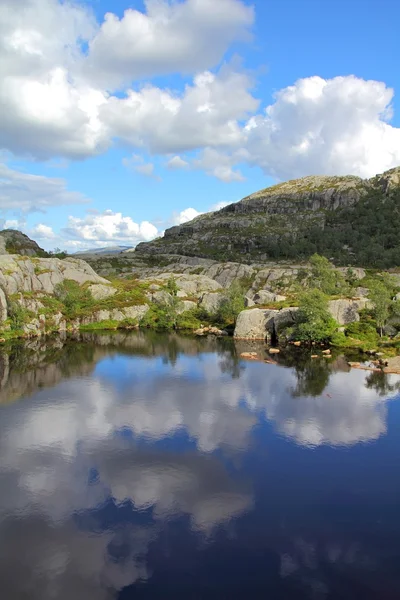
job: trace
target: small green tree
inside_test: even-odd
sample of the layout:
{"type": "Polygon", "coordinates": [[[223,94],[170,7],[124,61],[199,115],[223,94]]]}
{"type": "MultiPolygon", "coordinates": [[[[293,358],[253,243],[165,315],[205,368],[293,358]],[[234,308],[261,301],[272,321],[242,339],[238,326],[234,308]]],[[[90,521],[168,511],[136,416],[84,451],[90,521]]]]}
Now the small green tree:
{"type": "Polygon", "coordinates": [[[172,275],[168,280],[165,286],[166,291],[169,293],[174,297],[176,297],[179,289],[176,280],[172,275]]]}
{"type": "Polygon", "coordinates": [[[392,303],[390,291],[382,281],[376,281],[370,291],[369,296],[374,306],[372,311],[381,337],[383,333],[383,328],[390,314],[390,310],[392,303]]]}
{"type": "Polygon", "coordinates": [[[311,275],[310,286],[321,290],[324,294],[331,295],[337,294],[346,291],[346,284],[343,276],[337,271],[326,257],[315,254],[310,258],[311,268],[311,275]]]}
{"type": "Polygon", "coordinates": [[[338,325],[328,311],[327,297],[323,292],[317,289],[313,289],[301,295],[297,320],[297,324],[294,331],[297,338],[302,341],[317,341],[315,342],[329,341],[336,330],[338,325]]]}
{"type": "Polygon", "coordinates": [[[238,315],[245,308],[244,297],[244,292],[240,282],[234,281],[229,288],[217,312],[217,318],[221,321],[227,324],[231,324],[235,323],[238,315]]]}

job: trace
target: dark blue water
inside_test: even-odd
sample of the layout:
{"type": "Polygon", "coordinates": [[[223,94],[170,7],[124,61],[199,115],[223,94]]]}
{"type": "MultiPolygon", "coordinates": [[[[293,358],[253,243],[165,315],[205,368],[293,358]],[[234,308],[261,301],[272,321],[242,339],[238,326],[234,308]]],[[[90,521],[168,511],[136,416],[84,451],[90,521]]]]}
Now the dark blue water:
{"type": "Polygon", "coordinates": [[[279,357],[280,365],[241,361],[238,356],[246,347],[227,340],[198,340],[170,335],[134,333],[83,337],[73,340],[34,341],[2,351],[0,362],[0,597],[5,600],[128,600],[144,598],[223,598],[383,600],[400,598],[400,378],[348,369],[343,358],[312,360],[297,351],[279,357]]]}

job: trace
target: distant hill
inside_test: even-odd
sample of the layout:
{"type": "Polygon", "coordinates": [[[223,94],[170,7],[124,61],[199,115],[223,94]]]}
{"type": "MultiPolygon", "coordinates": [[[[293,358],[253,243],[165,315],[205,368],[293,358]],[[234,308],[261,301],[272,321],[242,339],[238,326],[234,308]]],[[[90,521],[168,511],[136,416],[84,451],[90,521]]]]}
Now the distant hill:
{"type": "Polygon", "coordinates": [[[163,238],[137,245],[135,254],[144,258],[149,257],[155,260],[162,255],[179,255],[209,258],[219,261],[235,261],[245,263],[286,260],[295,261],[304,259],[316,252],[334,259],[338,265],[354,265],[384,268],[400,265],[400,166],[367,180],[352,176],[312,176],[283,183],[264,189],[218,211],[201,215],[193,220],[166,230],[163,238]]]}

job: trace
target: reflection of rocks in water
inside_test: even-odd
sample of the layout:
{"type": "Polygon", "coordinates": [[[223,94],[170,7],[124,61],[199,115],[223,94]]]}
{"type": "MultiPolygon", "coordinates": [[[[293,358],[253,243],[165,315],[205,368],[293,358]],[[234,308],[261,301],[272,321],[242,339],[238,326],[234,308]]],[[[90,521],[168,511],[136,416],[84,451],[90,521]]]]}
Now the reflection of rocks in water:
{"type": "Polygon", "coordinates": [[[127,353],[137,351],[138,354],[145,356],[160,356],[171,357],[174,361],[179,354],[195,356],[201,353],[222,352],[232,347],[231,340],[223,340],[210,336],[202,338],[180,335],[176,333],[165,333],[161,334],[150,330],[150,331],[141,330],[136,332],[119,332],[107,334],[85,333],[80,333],[77,338],[83,341],[90,342],[103,346],[113,347],[123,352],[127,353]]]}
{"type": "MultiPolygon", "coordinates": [[[[162,356],[166,363],[174,365],[181,354],[194,356],[203,353],[215,352],[222,357],[222,363],[228,368],[232,354],[232,346],[229,340],[218,340],[213,337],[201,339],[186,337],[175,334],[160,334],[153,332],[118,332],[107,334],[81,333],[68,337],[59,335],[54,337],[38,338],[16,343],[2,350],[0,354],[0,404],[11,402],[23,396],[27,396],[44,387],[53,387],[65,378],[88,376],[99,361],[113,353],[119,353],[135,356],[151,357],[162,356]]],[[[232,363],[231,370],[235,371],[236,367],[232,363]]]]}
{"type": "Polygon", "coordinates": [[[66,339],[60,336],[48,339],[36,338],[24,343],[19,343],[11,346],[10,351],[4,350],[0,355],[0,371],[1,375],[0,398],[0,404],[11,402],[21,397],[30,395],[41,388],[55,386],[64,378],[72,376],[82,376],[90,374],[94,366],[93,348],[84,348],[66,343],[66,339]]]}
{"type": "MultiPolygon", "coordinates": [[[[398,389],[395,376],[350,371],[342,356],[310,360],[310,353],[295,349],[284,351],[275,358],[282,368],[256,363],[244,363],[240,358],[241,351],[254,351],[266,354],[266,344],[237,342],[227,339],[199,339],[177,335],[141,331],[104,334],[82,333],[67,339],[56,338],[38,339],[12,346],[10,355],[0,354],[2,385],[0,392],[0,403],[5,403],[33,393],[43,387],[56,386],[66,379],[63,389],[80,397],[84,388],[87,400],[93,401],[94,426],[110,430],[129,426],[136,435],[153,440],[173,435],[180,429],[186,431],[200,450],[208,453],[222,447],[225,453],[238,455],[249,445],[253,429],[261,412],[276,425],[277,429],[300,444],[313,446],[322,444],[345,445],[376,439],[386,431],[386,396],[398,389]],[[118,355],[153,358],[162,357],[164,365],[160,368],[160,361],[137,361],[133,372],[129,368],[117,387],[114,369],[101,369],[91,376],[98,361],[118,355]],[[180,360],[186,356],[199,357],[193,360],[180,360]]],[[[57,414],[49,427],[56,432],[58,419],[57,414]]]]}

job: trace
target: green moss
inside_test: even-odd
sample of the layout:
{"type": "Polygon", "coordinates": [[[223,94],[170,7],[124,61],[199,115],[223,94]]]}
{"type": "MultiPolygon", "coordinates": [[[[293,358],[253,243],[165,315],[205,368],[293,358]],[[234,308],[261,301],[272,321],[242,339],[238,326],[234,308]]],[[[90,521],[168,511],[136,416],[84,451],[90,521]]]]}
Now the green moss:
{"type": "Polygon", "coordinates": [[[85,331],[110,330],[114,330],[119,328],[121,323],[119,321],[113,320],[104,320],[94,323],[92,323],[80,326],[80,330],[85,331]]]}

